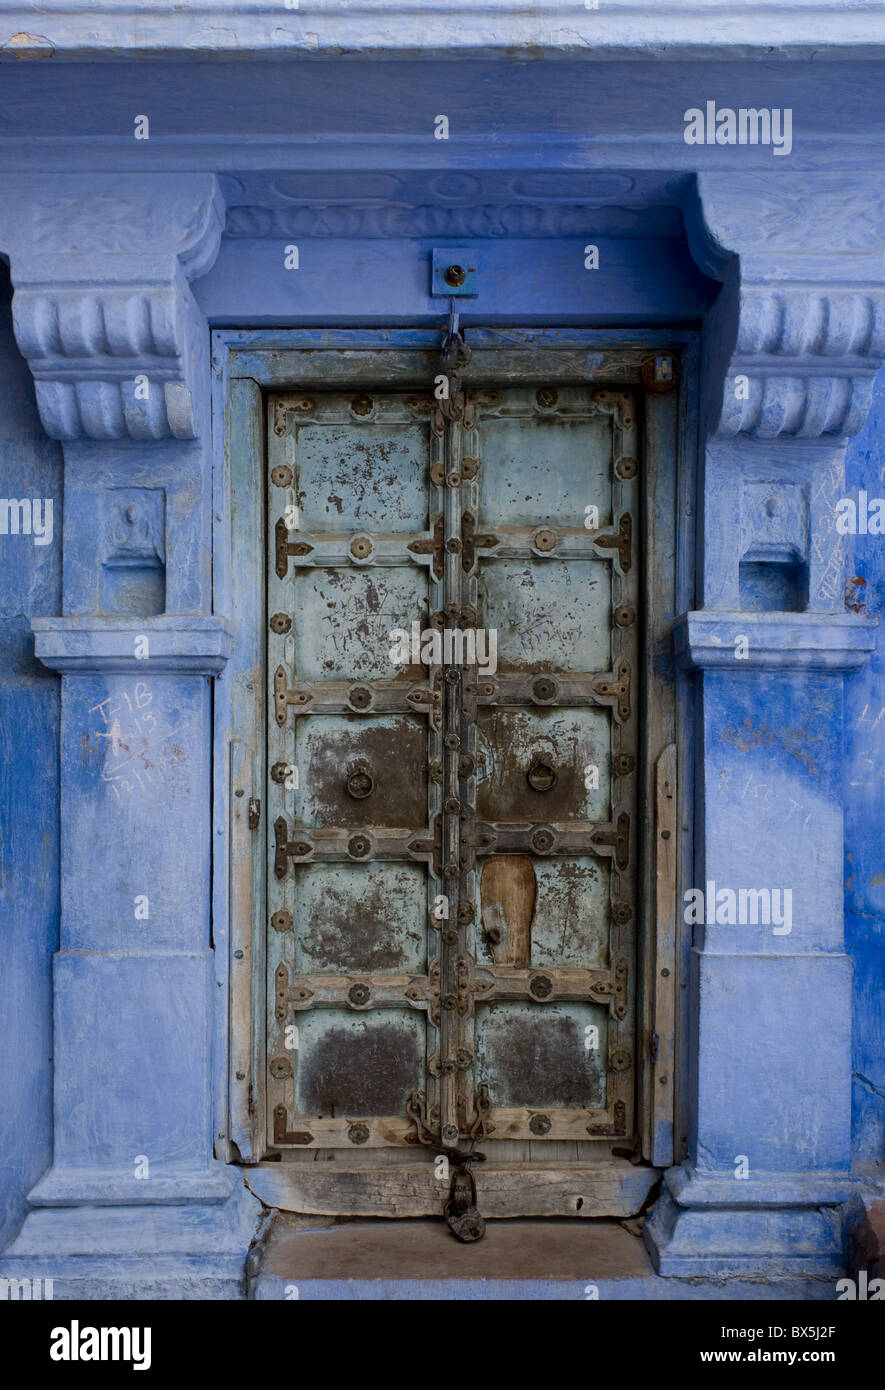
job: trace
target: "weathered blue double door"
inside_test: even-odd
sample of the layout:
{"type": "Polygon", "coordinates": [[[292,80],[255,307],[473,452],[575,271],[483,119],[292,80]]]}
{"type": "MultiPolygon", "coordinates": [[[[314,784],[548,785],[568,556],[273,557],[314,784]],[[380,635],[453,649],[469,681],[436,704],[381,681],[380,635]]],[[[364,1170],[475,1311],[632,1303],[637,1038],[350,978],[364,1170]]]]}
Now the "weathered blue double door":
{"type": "Polygon", "coordinates": [[[444,412],[429,390],[320,390],[274,395],[268,400],[268,705],[267,1153],[288,1161],[302,1154],[378,1167],[478,1144],[491,1160],[558,1164],[600,1157],[600,1144],[630,1146],[634,1128],[634,1041],[639,457],[635,399],[630,391],[550,384],[466,391],[459,410],[444,412]]]}

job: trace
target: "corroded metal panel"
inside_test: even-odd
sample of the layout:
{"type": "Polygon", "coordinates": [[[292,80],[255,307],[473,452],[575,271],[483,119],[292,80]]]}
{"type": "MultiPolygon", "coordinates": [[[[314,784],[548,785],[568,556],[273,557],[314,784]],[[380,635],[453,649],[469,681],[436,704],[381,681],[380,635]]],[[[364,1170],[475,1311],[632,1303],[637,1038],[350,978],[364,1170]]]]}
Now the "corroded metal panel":
{"type": "Polygon", "coordinates": [[[523,820],[606,820],[610,801],[610,716],[602,709],[507,709],[488,707],[478,710],[477,811],[482,819],[523,820]]]}
{"type": "Polygon", "coordinates": [[[537,884],[535,910],[531,925],[531,964],[535,966],[579,966],[601,970],[607,966],[611,920],[611,900],[610,865],[608,860],[589,856],[538,860],[534,867],[537,884]]]}
{"type": "MultiPolygon", "coordinates": [[[[605,1046],[606,1010],[598,1005],[572,1004],[504,1003],[477,1006],[477,1066],[479,1078],[488,1085],[496,1105],[506,1109],[526,1108],[536,1112],[552,1109],[569,1110],[599,1110],[605,1107],[605,1046]],[[594,1028],[601,1035],[602,1047],[586,1046],[594,1028]]],[[[530,1127],[533,1137],[544,1137],[550,1133],[543,1124],[530,1127]]]]}
{"type": "Polygon", "coordinates": [[[295,1086],[296,1112],[311,1119],[366,1118],[404,1113],[409,1094],[421,1083],[424,1066],[423,1031],[419,1017],[391,1010],[377,1011],[369,1015],[355,1016],[338,1011],[316,1010],[299,1021],[301,1036],[295,1086]]]}
{"type": "Polygon", "coordinates": [[[489,565],[489,573],[483,575],[480,608],[480,623],[498,630],[499,664],[501,671],[603,671],[610,665],[611,600],[608,567],[604,562],[547,560],[541,567],[532,560],[501,560],[489,565]]]}
{"type": "Polygon", "coordinates": [[[425,867],[402,863],[342,864],[313,863],[299,867],[294,874],[294,920],[300,924],[294,939],[293,966],[298,975],[340,972],[375,975],[386,972],[427,974],[427,896],[425,867]]]}
{"type": "Polygon", "coordinates": [[[408,627],[414,617],[426,612],[426,580],[419,569],[403,567],[360,569],[327,568],[295,571],[288,600],[297,655],[296,673],[302,681],[389,677],[397,675],[397,666],[390,658],[390,632],[397,627],[408,627]]]}
{"type": "Polygon", "coordinates": [[[358,531],[403,533],[423,530],[426,524],[428,452],[426,408],[423,423],[416,411],[403,410],[402,398],[363,394],[349,399],[330,395],[296,401],[297,410],[290,412],[287,401],[276,417],[276,428],[284,428],[285,456],[293,471],[295,492],[301,512],[301,529],[309,532],[351,534],[358,531]],[[310,420],[303,419],[304,404],[312,405],[310,420]],[[357,414],[370,402],[367,415],[357,414]]]}
{"type": "Polygon", "coordinates": [[[374,716],[305,715],[297,721],[294,760],[298,770],[298,785],[295,795],[295,819],[300,826],[352,827],[362,801],[374,826],[422,825],[427,815],[427,742],[426,719],[408,715],[374,716]]]}
{"type": "Polygon", "coordinates": [[[494,527],[561,525],[570,528],[582,526],[588,504],[599,508],[599,525],[608,526],[611,520],[611,420],[606,415],[586,412],[586,394],[560,390],[548,406],[526,410],[532,395],[506,391],[482,415],[482,467],[479,487],[480,511],[484,524],[494,527]]]}

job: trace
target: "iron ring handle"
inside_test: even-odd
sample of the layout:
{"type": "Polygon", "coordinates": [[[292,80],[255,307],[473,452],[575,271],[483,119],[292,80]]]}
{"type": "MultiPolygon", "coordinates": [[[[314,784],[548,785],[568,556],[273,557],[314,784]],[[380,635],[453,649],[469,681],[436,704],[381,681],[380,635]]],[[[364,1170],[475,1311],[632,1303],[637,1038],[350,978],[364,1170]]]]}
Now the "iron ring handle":
{"type": "Polygon", "coordinates": [[[556,767],[550,758],[544,755],[535,757],[526,775],[529,784],[536,792],[547,792],[552,790],[556,785],[558,778],[556,767]]]}
{"type": "Polygon", "coordinates": [[[375,788],[375,781],[369,766],[361,763],[351,768],[348,773],[345,783],[345,789],[350,796],[356,799],[363,799],[371,795],[375,788]]]}

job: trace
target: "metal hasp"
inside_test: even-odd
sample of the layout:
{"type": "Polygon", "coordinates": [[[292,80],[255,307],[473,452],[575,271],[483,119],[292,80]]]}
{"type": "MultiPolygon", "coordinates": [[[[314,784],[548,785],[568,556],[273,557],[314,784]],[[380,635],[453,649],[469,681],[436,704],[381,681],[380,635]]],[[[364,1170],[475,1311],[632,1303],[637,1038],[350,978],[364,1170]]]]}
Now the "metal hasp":
{"type": "Polygon", "coordinates": [[[431,295],[470,297],[478,295],[478,254],[469,248],[451,248],[433,248],[432,257],[431,295]]]}

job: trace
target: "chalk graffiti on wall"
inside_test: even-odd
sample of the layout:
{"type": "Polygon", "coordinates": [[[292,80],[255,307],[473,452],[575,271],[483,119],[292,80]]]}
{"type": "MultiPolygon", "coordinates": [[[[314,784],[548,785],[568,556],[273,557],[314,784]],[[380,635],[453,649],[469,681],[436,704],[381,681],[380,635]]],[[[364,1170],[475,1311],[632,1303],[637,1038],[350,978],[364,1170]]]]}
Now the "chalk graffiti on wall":
{"type": "Polygon", "coordinates": [[[118,801],[139,797],[151,788],[164,786],[172,798],[191,795],[187,753],[179,740],[182,724],[169,726],[147,683],[141,680],[129,691],[124,690],[90,708],[89,714],[99,714],[101,725],[92,731],[90,738],[96,748],[104,748],[100,779],[109,784],[118,801]]]}

